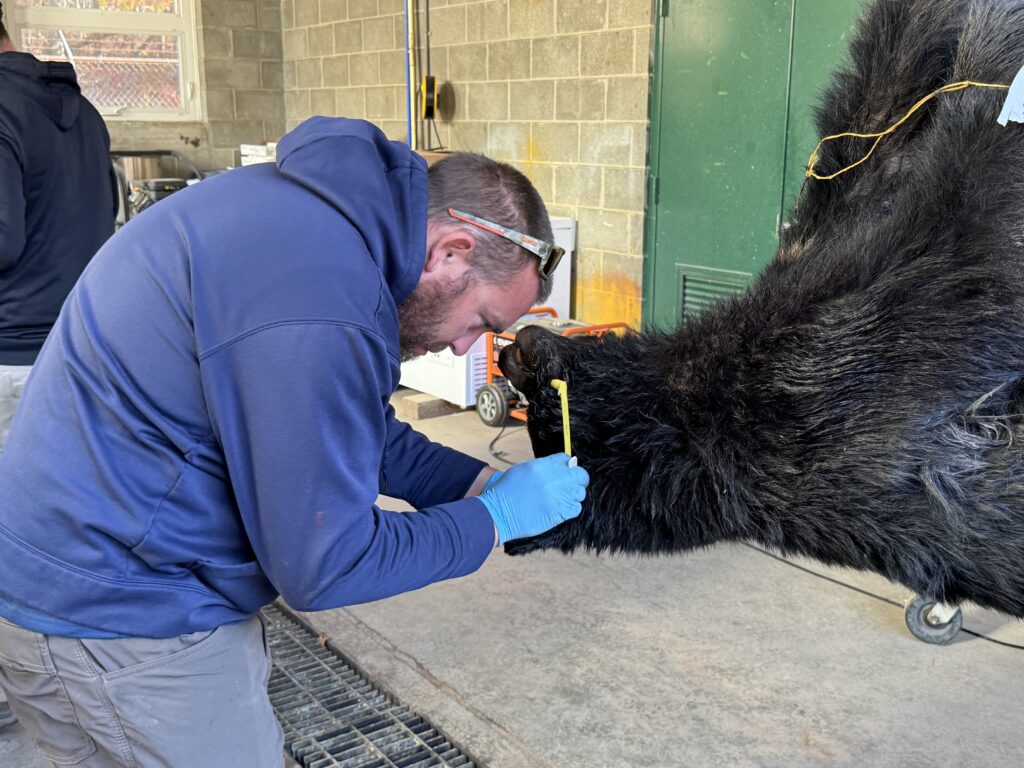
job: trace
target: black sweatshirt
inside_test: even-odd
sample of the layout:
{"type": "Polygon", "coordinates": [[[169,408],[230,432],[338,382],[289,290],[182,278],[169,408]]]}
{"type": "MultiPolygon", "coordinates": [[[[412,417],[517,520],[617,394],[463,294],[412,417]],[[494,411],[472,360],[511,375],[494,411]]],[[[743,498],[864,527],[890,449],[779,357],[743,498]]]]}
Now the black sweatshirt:
{"type": "Polygon", "coordinates": [[[28,53],[0,52],[0,365],[32,365],[67,296],[91,257],[113,232],[116,201],[109,152],[109,137],[101,116],[81,94],[73,67],[66,63],[42,62],[28,53]]]}

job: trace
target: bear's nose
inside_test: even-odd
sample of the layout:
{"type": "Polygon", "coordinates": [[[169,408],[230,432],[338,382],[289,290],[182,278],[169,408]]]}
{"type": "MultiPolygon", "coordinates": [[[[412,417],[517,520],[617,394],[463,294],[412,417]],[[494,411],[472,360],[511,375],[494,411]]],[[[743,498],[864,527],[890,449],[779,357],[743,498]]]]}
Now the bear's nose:
{"type": "Polygon", "coordinates": [[[498,362],[499,368],[506,377],[511,378],[521,376],[526,374],[522,351],[517,341],[507,346],[500,351],[498,362]]]}
{"type": "Polygon", "coordinates": [[[525,394],[534,391],[536,384],[538,357],[535,352],[530,349],[528,341],[526,346],[519,338],[522,332],[521,330],[517,336],[516,342],[505,347],[499,356],[498,365],[500,369],[515,389],[525,394]]]}
{"type": "Polygon", "coordinates": [[[538,355],[537,347],[549,332],[539,327],[527,325],[519,330],[516,335],[516,346],[518,346],[522,364],[532,367],[538,355]]]}

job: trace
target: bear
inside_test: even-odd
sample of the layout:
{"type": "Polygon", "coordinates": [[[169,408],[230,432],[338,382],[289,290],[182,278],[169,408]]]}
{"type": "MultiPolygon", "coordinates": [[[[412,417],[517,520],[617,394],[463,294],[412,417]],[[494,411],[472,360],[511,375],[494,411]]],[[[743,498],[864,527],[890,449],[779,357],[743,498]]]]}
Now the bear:
{"type": "MultiPolygon", "coordinates": [[[[546,549],[648,554],[679,552],[723,542],[752,542],[776,552],[877,573],[926,597],[955,606],[966,601],[1024,618],[1024,125],[998,123],[1007,90],[973,86],[935,96],[879,143],[870,157],[829,181],[809,179],[771,261],[743,294],[723,300],[675,328],[571,340],[528,326],[500,353],[500,368],[528,402],[528,434],[538,457],[562,451],[561,410],[551,379],[567,380],[574,453],[592,478],[582,513],[545,534],[505,543],[511,555],[546,549]]],[[[835,73],[816,114],[820,135],[884,132],[930,92],[954,82],[1010,84],[1024,62],[1024,0],[879,0],[866,9],[851,44],[849,64],[835,73]]],[[[847,137],[820,145],[816,166],[822,176],[856,165],[872,142],[847,137]]]]}

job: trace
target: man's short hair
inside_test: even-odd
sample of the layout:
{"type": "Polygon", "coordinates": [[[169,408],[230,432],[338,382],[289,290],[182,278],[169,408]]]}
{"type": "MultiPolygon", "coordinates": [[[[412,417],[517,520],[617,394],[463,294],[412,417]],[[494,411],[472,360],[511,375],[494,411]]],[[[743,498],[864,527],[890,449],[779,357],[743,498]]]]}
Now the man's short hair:
{"type": "MultiPolygon", "coordinates": [[[[527,266],[536,267],[539,262],[535,255],[511,241],[455,219],[448,215],[447,208],[455,208],[551,243],[553,236],[549,217],[543,200],[528,178],[514,167],[474,153],[456,153],[435,163],[428,171],[428,217],[430,221],[459,227],[472,234],[477,244],[473,256],[472,271],[481,282],[496,284],[509,282],[527,266]]],[[[542,280],[538,300],[543,301],[551,292],[551,279],[542,280]]]]}

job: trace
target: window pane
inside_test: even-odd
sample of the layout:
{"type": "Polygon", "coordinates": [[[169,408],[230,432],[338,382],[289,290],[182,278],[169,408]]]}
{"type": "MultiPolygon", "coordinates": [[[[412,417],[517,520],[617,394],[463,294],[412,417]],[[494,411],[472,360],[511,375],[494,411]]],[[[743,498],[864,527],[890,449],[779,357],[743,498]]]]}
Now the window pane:
{"type": "MultiPolygon", "coordinates": [[[[179,109],[183,108],[179,37],[145,34],[82,32],[66,31],[65,36],[69,45],[82,91],[98,109],[179,109]]],[[[58,31],[46,29],[21,29],[21,48],[41,59],[67,61],[58,31]]]]}
{"type": "Polygon", "coordinates": [[[66,8],[96,10],[110,10],[143,13],[177,13],[176,0],[15,0],[15,6],[21,8],[66,8]]]}

